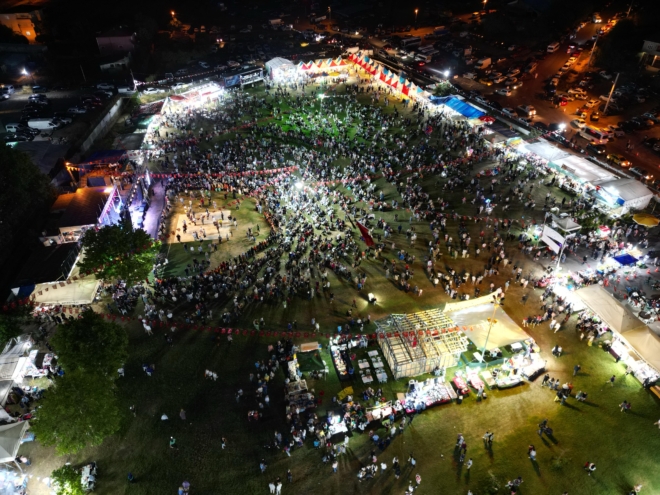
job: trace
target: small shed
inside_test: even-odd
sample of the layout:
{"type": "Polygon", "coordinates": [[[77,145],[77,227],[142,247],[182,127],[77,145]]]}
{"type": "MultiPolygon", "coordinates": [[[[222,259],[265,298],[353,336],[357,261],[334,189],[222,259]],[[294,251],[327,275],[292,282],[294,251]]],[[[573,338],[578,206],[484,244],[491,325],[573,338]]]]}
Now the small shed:
{"type": "Polygon", "coordinates": [[[379,344],[395,379],[399,379],[403,377],[412,377],[431,372],[436,368],[445,368],[458,365],[461,354],[468,349],[468,341],[464,334],[457,328],[452,320],[439,310],[432,310],[411,314],[393,314],[384,319],[376,321],[379,344]]]}

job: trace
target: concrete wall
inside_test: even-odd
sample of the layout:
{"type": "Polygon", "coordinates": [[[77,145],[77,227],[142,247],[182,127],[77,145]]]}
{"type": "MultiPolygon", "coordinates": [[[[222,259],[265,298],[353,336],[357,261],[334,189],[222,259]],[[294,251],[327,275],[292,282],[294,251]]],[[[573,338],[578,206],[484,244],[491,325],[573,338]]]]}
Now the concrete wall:
{"type": "Polygon", "coordinates": [[[83,154],[88,151],[96,140],[102,138],[112,127],[116,122],[121,112],[121,110],[127,99],[123,98],[119,98],[105,113],[98,124],[93,128],[91,130],[80,146],[79,153],[83,154]]]}

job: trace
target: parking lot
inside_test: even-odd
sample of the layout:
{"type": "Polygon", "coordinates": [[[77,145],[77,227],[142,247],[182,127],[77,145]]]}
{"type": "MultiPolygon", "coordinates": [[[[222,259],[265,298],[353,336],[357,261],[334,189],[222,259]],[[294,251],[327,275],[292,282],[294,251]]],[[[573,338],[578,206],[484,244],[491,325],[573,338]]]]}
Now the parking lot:
{"type": "MultiPolygon", "coordinates": [[[[44,106],[40,114],[34,118],[44,118],[51,117],[56,113],[63,113],[72,118],[72,123],[63,126],[53,131],[42,131],[36,136],[35,140],[51,137],[56,141],[60,138],[64,138],[71,142],[87,130],[91,124],[109,103],[110,99],[105,100],[102,106],[98,106],[87,111],[83,114],[77,114],[67,113],[68,109],[81,104],[81,96],[93,93],[93,88],[73,90],[52,90],[45,93],[49,104],[44,106]]],[[[23,120],[22,111],[28,105],[30,93],[23,93],[19,90],[8,99],[0,101],[0,119],[2,123],[1,134],[6,134],[5,125],[12,123],[18,123],[23,120]]]]}

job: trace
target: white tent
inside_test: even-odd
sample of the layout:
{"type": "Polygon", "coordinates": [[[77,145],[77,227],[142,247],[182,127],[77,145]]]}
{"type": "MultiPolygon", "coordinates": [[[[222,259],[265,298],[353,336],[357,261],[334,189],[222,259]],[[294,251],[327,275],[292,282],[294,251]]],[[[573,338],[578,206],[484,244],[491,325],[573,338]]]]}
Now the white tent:
{"type": "Polygon", "coordinates": [[[553,227],[556,226],[565,233],[570,233],[581,229],[581,225],[580,225],[574,221],[568,216],[563,218],[553,215],[552,220],[553,227]]]}
{"type": "Polygon", "coordinates": [[[653,193],[645,186],[635,179],[613,179],[615,180],[598,181],[594,185],[600,186],[602,195],[610,199],[611,203],[616,204],[624,208],[623,214],[631,208],[640,209],[646,208],[653,197],[653,193]]]}
{"type": "Polygon", "coordinates": [[[295,75],[297,68],[290,60],[279,57],[276,57],[266,62],[265,66],[268,73],[271,79],[276,80],[281,80],[295,75]]]}
{"type": "Polygon", "coordinates": [[[0,426],[0,462],[5,463],[10,462],[14,462],[21,444],[21,441],[25,432],[29,427],[29,421],[24,421],[22,422],[14,423],[0,426]]]}
{"type": "Polygon", "coordinates": [[[76,281],[68,280],[72,283],[59,282],[40,284],[36,285],[33,293],[34,297],[33,302],[38,305],[61,304],[67,305],[76,304],[91,304],[94,300],[100,282],[92,275],[76,281]]]}
{"type": "MultiPolygon", "coordinates": [[[[477,347],[481,351],[485,344],[490,324],[488,320],[493,314],[493,305],[489,303],[485,304],[481,304],[451,312],[451,318],[457,325],[472,328],[472,330],[467,330],[465,334],[477,347]]],[[[498,308],[495,313],[495,319],[498,321],[493,326],[488,337],[487,350],[491,350],[499,347],[503,347],[529,338],[529,335],[524,332],[506,313],[502,308],[498,308]]]]}
{"type": "Polygon", "coordinates": [[[561,149],[554,145],[543,139],[539,139],[536,143],[527,143],[521,146],[521,150],[533,153],[549,162],[552,167],[559,170],[573,178],[583,183],[601,180],[609,180],[616,177],[613,173],[605,169],[582,157],[561,149]]]}
{"type": "Polygon", "coordinates": [[[622,336],[635,351],[650,365],[657,370],[660,370],[660,338],[647,327],[624,332],[622,336]]]}
{"type": "Polygon", "coordinates": [[[631,310],[618,301],[600,285],[593,285],[578,290],[575,293],[589,309],[593,312],[614,331],[620,334],[642,328],[646,328],[645,324],[633,314],[631,310]]]}

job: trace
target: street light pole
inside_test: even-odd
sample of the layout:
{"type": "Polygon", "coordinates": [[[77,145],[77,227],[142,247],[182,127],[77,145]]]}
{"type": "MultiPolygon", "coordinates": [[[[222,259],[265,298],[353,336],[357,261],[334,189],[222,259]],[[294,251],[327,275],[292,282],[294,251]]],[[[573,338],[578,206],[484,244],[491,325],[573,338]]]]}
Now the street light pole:
{"type": "Polygon", "coordinates": [[[415,27],[417,27],[417,22],[418,10],[420,9],[415,9],[415,27]]]}
{"type": "Polygon", "coordinates": [[[616,77],[610,91],[608,95],[608,98],[605,107],[603,111],[603,115],[607,115],[607,109],[610,103],[612,95],[616,86],[620,73],[617,73],[616,77]]]}
{"type": "Polygon", "coordinates": [[[487,334],[486,340],[481,352],[482,356],[482,361],[485,362],[485,354],[489,338],[492,328],[495,323],[495,317],[496,311],[499,306],[499,305],[496,301],[494,304],[494,308],[489,327],[487,334]]]}
{"type": "Polygon", "coordinates": [[[595,39],[594,44],[590,53],[590,55],[587,65],[588,68],[591,64],[592,59],[596,46],[596,45],[599,39],[599,34],[597,34],[596,41],[595,39]]]}

